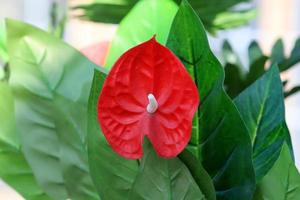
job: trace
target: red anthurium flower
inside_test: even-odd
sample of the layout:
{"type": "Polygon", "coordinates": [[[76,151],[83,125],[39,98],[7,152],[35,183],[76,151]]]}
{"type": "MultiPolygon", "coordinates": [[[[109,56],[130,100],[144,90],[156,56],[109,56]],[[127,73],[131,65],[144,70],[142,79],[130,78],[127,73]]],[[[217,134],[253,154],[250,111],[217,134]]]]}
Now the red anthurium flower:
{"type": "Polygon", "coordinates": [[[142,157],[143,153],[142,149],[143,139],[146,134],[159,156],[168,158],[177,156],[186,146],[191,136],[192,118],[197,109],[199,102],[199,97],[197,88],[184,66],[176,56],[168,49],[156,42],[155,38],[148,41],[129,50],[120,57],[111,70],[104,84],[103,89],[100,95],[98,105],[98,119],[104,135],[111,146],[119,155],[129,159],[137,159],[142,157]]]}

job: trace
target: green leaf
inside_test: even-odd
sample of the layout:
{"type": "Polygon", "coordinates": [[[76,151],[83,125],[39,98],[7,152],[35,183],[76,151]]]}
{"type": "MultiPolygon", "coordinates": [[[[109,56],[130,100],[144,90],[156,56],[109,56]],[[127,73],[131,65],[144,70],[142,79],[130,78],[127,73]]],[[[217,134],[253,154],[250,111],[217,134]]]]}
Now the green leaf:
{"type": "Polygon", "coordinates": [[[8,60],[8,56],[6,44],[6,32],[5,25],[1,20],[0,25],[0,60],[3,62],[7,62],[8,60]]]}
{"type": "Polygon", "coordinates": [[[289,151],[288,145],[285,142],[280,151],[279,157],[270,170],[262,180],[258,183],[255,195],[253,200],[292,200],[298,200],[300,196],[300,175],[294,163],[289,151]]]}
{"type": "Polygon", "coordinates": [[[253,146],[253,160],[256,177],[259,181],[272,167],[278,158],[280,153],[281,148],[285,140],[289,141],[289,132],[285,123],[284,100],[281,82],[277,66],[272,66],[263,76],[245,90],[235,99],[235,103],[243,119],[251,137],[253,146]]]}
{"type": "Polygon", "coordinates": [[[206,199],[204,195],[195,182],[190,173],[187,167],[181,162],[179,158],[168,159],[160,158],[153,149],[150,143],[146,139],[144,146],[144,155],[142,159],[140,169],[132,188],[131,192],[128,199],[132,200],[149,199],[155,200],[162,199],[166,199],[179,200],[183,199],[188,200],[204,200],[206,199]]]}
{"type": "Polygon", "coordinates": [[[177,5],[171,0],[140,0],[134,7],[128,15],[122,21],[112,42],[111,46],[106,63],[106,67],[110,68],[119,57],[126,51],[130,48],[140,43],[150,39],[154,34],[158,42],[165,45],[172,22],[177,10],[177,5]]]}
{"type": "Polygon", "coordinates": [[[249,67],[249,72],[247,73],[245,82],[244,86],[240,92],[250,85],[263,74],[264,74],[265,70],[265,65],[268,60],[268,57],[266,56],[261,56],[261,57],[254,61],[253,62],[249,67]]]}
{"type": "Polygon", "coordinates": [[[126,199],[131,189],[137,173],[139,166],[137,161],[129,160],[121,157],[114,152],[109,145],[101,131],[97,118],[97,108],[98,98],[102,88],[106,75],[95,69],[92,88],[90,94],[88,110],[88,155],[90,168],[93,180],[101,197],[104,199],[126,199]]]}
{"type": "Polygon", "coordinates": [[[222,54],[224,59],[226,63],[231,63],[229,64],[235,65],[241,68],[242,66],[242,64],[239,57],[238,56],[233,50],[232,46],[230,44],[227,40],[225,40],[222,47],[222,54]]]}
{"type": "Polygon", "coordinates": [[[241,3],[246,3],[250,0],[221,0],[223,1],[217,0],[204,1],[194,0],[189,0],[189,1],[196,12],[203,22],[204,25],[207,30],[213,33],[217,30],[231,28],[245,24],[255,17],[255,11],[250,9],[246,10],[241,10],[234,7],[241,3]]]}
{"type": "Polygon", "coordinates": [[[238,95],[241,91],[244,86],[245,82],[244,78],[244,74],[241,72],[241,68],[239,66],[227,63],[226,63],[224,68],[225,72],[225,78],[224,82],[226,91],[227,93],[230,97],[234,97],[238,95]]]}
{"type": "Polygon", "coordinates": [[[3,68],[3,67],[0,66],[0,81],[2,81],[5,77],[5,72],[3,68]]]}
{"type": "Polygon", "coordinates": [[[32,171],[24,157],[22,153],[19,138],[16,129],[14,110],[13,96],[11,90],[7,84],[0,82],[0,119],[1,123],[0,128],[0,178],[2,179],[19,193],[25,198],[29,200],[51,200],[43,191],[36,181],[32,171]]]}
{"type": "Polygon", "coordinates": [[[90,20],[95,22],[108,23],[118,24],[125,17],[127,13],[129,13],[133,6],[133,4],[125,5],[104,4],[96,3],[92,3],[94,4],[83,5],[77,6],[72,9],[78,10],[82,10],[83,14],[78,16],[80,18],[86,20],[90,20]]]}
{"type": "Polygon", "coordinates": [[[280,65],[281,64],[285,61],[284,50],[284,46],[283,41],[282,39],[278,39],[275,43],[272,48],[271,56],[270,58],[272,63],[280,65]]]}
{"type": "Polygon", "coordinates": [[[256,61],[265,55],[263,54],[262,50],[259,45],[256,41],[252,41],[249,46],[248,49],[249,64],[251,65],[256,61]]]}
{"type": "Polygon", "coordinates": [[[255,183],[251,155],[251,142],[246,128],[238,112],[233,103],[223,90],[224,72],[222,66],[211,52],[209,47],[208,42],[204,28],[198,17],[186,1],[183,1],[173,23],[170,33],[167,45],[182,61],[185,65],[187,69],[194,78],[200,93],[201,104],[198,112],[199,132],[193,132],[193,136],[188,148],[201,162],[212,178],[217,192],[217,199],[251,199],[255,183]]]}
{"type": "Polygon", "coordinates": [[[93,0],[93,3],[100,3],[107,4],[118,5],[122,5],[133,4],[137,2],[139,0],[93,0]]]}
{"type": "MultiPolygon", "coordinates": [[[[207,15],[207,17],[214,18],[211,16],[214,16],[219,13],[230,10],[232,7],[237,5],[237,4],[250,2],[250,0],[221,0],[223,1],[217,0],[204,1],[194,0],[188,0],[192,6],[197,12],[198,10],[196,9],[201,9],[202,7],[202,11],[200,11],[203,15],[207,15]]],[[[179,3],[183,1],[180,0],[175,0],[179,3]]],[[[200,17],[201,19],[201,16],[200,17]]]]}
{"type": "Polygon", "coordinates": [[[286,61],[285,63],[280,66],[281,67],[281,71],[282,71],[286,70],[290,68],[299,62],[300,62],[300,39],[299,37],[296,41],[290,56],[286,61]]]}
{"type": "Polygon", "coordinates": [[[229,43],[225,42],[222,50],[224,59],[226,62],[224,69],[225,69],[225,85],[226,91],[230,97],[234,98],[250,85],[257,79],[265,72],[265,65],[269,58],[266,56],[264,56],[260,48],[256,42],[252,42],[249,47],[248,51],[249,61],[250,66],[248,71],[245,70],[245,68],[239,60],[238,56],[233,50],[229,43]]]}
{"type": "Polygon", "coordinates": [[[216,200],[216,194],[213,183],[208,173],[206,172],[201,163],[193,154],[186,149],[178,156],[180,160],[184,163],[189,170],[191,174],[194,178],[195,182],[196,182],[203,193],[207,200],[216,200]]]}
{"type": "Polygon", "coordinates": [[[289,90],[284,92],[284,94],[285,98],[286,98],[300,91],[300,86],[297,86],[293,87],[293,88],[289,90]]]}
{"type": "Polygon", "coordinates": [[[85,149],[85,142],[87,123],[87,103],[93,75],[93,70],[96,66],[86,58],[75,50],[58,39],[38,29],[26,24],[11,20],[7,20],[8,36],[8,47],[9,51],[11,72],[10,83],[12,87],[15,98],[16,118],[17,129],[20,133],[24,154],[36,177],[38,182],[51,198],[56,199],[99,199],[89,174],[87,159],[87,153],[85,149]]]}
{"type": "Polygon", "coordinates": [[[222,30],[232,28],[238,27],[246,24],[251,20],[255,18],[257,14],[256,10],[251,9],[247,9],[249,10],[237,11],[233,12],[233,11],[222,12],[222,13],[216,15],[215,18],[212,23],[213,24],[211,28],[210,26],[210,31],[214,32],[218,30],[222,30]]]}

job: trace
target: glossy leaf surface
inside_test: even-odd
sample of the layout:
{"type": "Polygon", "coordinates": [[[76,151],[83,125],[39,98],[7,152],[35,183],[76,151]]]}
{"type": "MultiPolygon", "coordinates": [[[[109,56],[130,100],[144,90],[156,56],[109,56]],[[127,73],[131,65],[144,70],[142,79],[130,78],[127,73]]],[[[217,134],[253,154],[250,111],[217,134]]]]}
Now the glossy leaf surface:
{"type": "Polygon", "coordinates": [[[288,144],[284,143],[280,151],[280,154],[278,159],[275,163],[271,169],[262,180],[258,183],[256,191],[253,200],[294,200],[298,200],[300,196],[300,176],[299,172],[296,167],[290,154],[288,144]]]}
{"type": "Polygon", "coordinates": [[[201,100],[201,104],[198,111],[199,131],[194,131],[188,149],[199,159],[212,178],[217,192],[217,199],[251,199],[252,193],[254,189],[254,175],[251,156],[251,142],[246,128],[238,112],[233,103],[225,93],[223,88],[224,74],[222,67],[210,50],[204,28],[198,17],[185,0],[181,5],[173,23],[167,45],[182,61],[185,65],[187,69],[194,78],[199,90],[201,100]]]}
{"type": "Polygon", "coordinates": [[[75,50],[56,38],[38,29],[26,24],[11,20],[7,20],[9,55],[11,59],[10,63],[11,71],[10,83],[12,87],[15,98],[15,108],[17,129],[20,133],[24,153],[39,183],[51,198],[56,199],[64,199],[68,198],[77,199],[99,199],[93,185],[89,172],[87,161],[87,154],[84,146],[84,142],[86,135],[86,119],[88,94],[95,65],[75,50]]]}
{"type": "Polygon", "coordinates": [[[183,199],[188,200],[204,200],[206,199],[204,195],[194,180],[189,171],[187,167],[183,164],[179,158],[165,159],[158,156],[151,146],[149,142],[145,141],[144,147],[145,151],[145,154],[142,159],[139,172],[133,185],[132,191],[129,195],[129,199],[131,200],[150,199],[148,200],[166,199],[179,200],[183,199]]]}
{"type": "Polygon", "coordinates": [[[253,148],[253,162],[257,180],[259,180],[272,168],[280,153],[284,141],[290,141],[289,132],[286,126],[285,121],[284,100],[281,82],[277,66],[272,66],[263,76],[245,90],[235,99],[235,103],[243,119],[251,137],[253,148]]]}
{"type": "Polygon", "coordinates": [[[193,177],[195,181],[198,185],[207,200],[216,200],[216,192],[214,187],[213,182],[206,170],[203,167],[200,160],[197,159],[189,150],[185,149],[178,157],[186,166],[189,170],[193,177]]]}

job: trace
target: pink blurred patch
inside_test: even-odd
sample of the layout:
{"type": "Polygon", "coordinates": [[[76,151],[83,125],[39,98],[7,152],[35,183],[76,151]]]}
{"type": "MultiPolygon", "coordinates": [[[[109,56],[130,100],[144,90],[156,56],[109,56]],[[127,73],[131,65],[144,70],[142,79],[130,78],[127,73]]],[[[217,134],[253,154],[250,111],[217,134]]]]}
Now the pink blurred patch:
{"type": "Polygon", "coordinates": [[[90,60],[96,64],[100,66],[102,66],[104,65],[110,42],[108,41],[104,41],[86,47],[80,50],[83,55],[84,55],[90,60]]]}

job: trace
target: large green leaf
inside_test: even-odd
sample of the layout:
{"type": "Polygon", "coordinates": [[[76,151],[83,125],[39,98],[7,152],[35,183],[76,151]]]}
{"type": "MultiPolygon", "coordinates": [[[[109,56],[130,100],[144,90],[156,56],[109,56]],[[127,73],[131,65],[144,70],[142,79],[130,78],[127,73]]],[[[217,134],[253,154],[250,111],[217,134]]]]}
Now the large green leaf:
{"type": "Polygon", "coordinates": [[[201,167],[201,164],[193,163],[189,163],[187,167],[181,160],[191,159],[185,154],[181,155],[181,159],[176,158],[172,159],[167,159],[159,158],[149,145],[144,146],[145,154],[139,166],[139,161],[127,160],[121,157],[114,152],[108,144],[100,129],[97,119],[97,104],[99,95],[106,76],[105,74],[95,70],[93,85],[90,95],[89,106],[89,125],[88,140],[89,160],[93,179],[97,186],[99,193],[103,199],[126,199],[130,200],[141,199],[155,200],[160,199],[201,199],[214,200],[214,191],[210,186],[211,181],[202,168],[195,169],[195,167],[201,167]],[[197,178],[196,183],[193,177],[197,178]]]}
{"type": "Polygon", "coordinates": [[[43,191],[36,181],[32,171],[24,157],[23,152],[22,154],[19,138],[16,129],[14,110],[13,96],[10,87],[5,83],[0,83],[0,119],[1,123],[0,128],[0,178],[4,180],[8,184],[18,192],[25,198],[29,200],[51,200],[43,191]]]}
{"type": "Polygon", "coordinates": [[[123,19],[112,42],[112,43],[107,60],[106,67],[110,68],[113,64],[125,51],[134,46],[149,39],[154,35],[156,35],[156,39],[162,44],[166,43],[167,38],[172,21],[176,13],[177,9],[177,5],[171,0],[142,0],[136,4],[129,14],[123,19]]]}
{"type": "Polygon", "coordinates": [[[150,200],[166,199],[179,200],[183,199],[188,200],[205,200],[206,198],[195,182],[188,169],[181,161],[179,158],[175,158],[169,159],[160,158],[156,153],[149,142],[145,139],[144,150],[144,155],[142,159],[140,169],[135,181],[132,189],[128,199],[133,200],[147,199],[150,200]]]}
{"type": "Polygon", "coordinates": [[[285,123],[284,100],[281,82],[277,66],[272,66],[263,76],[245,90],[235,99],[235,103],[239,110],[251,137],[253,146],[253,162],[257,180],[259,180],[271,169],[278,157],[282,146],[285,140],[290,141],[289,132],[285,123]]]}
{"type": "Polygon", "coordinates": [[[294,163],[290,153],[288,145],[285,142],[280,151],[279,159],[276,161],[271,169],[262,180],[258,183],[256,191],[253,199],[256,200],[298,200],[300,196],[300,175],[294,163]]]}
{"type": "Polygon", "coordinates": [[[92,83],[93,70],[96,66],[75,50],[58,39],[45,32],[26,24],[11,20],[7,20],[8,38],[8,47],[9,51],[11,72],[10,83],[12,87],[15,98],[16,118],[17,129],[20,133],[24,153],[38,181],[50,197],[54,199],[64,199],[68,198],[77,199],[99,199],[89,174],[87,159],[87,153],[85,149],[84,140],[86,135],[87,109],[88,93],[92,83]]]}
{"type": "Polygon", "coordinates": [[[208,43],[204,28],[198,17],[186,1],[183,1],[173,23],[170,33],[167,45],[182,61],[185,65],[187,69],[194,78],[200,93],[201,104],[198,113],[198,118],[199,130],[193,132],[193,136],[188,147],[191,152],[193,152],[196,157],[202,161],[204,167],[213,178],[214,183],[217,193],[217,199],[251,199],[255,183],[251,155],[251,142],[246,128],[234,104],[226,94],[223,89],[224,73],[222,66],[211,52],[208,43]]]}

